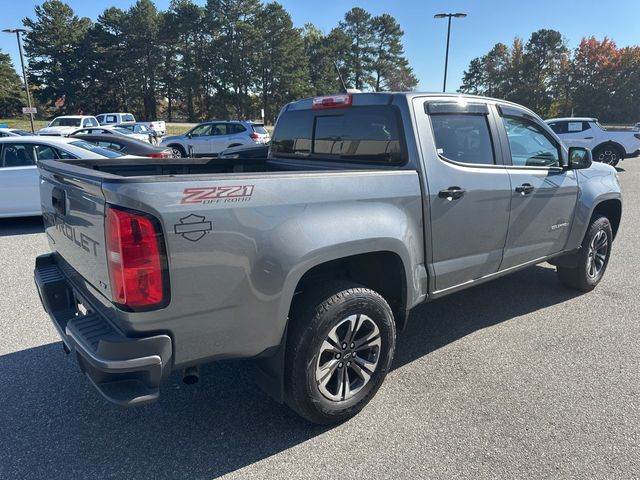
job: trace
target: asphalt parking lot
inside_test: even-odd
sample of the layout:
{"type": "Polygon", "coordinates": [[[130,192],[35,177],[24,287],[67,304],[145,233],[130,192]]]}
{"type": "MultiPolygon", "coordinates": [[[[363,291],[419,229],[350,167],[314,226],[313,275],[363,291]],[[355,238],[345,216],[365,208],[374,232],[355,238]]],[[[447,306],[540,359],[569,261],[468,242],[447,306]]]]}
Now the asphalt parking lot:
{"type": "Polygon", "coordinates": [[[137,409],[123,410],[104,401],[79,371],[71,356],[64,355],[56,334],[41,307],[32,280],[34,257],[48,249],[39,219],[0,220],[0,479],[54,478],[256,478],[390,478],[638,478],[640,474],[640,297],[638,293],[640,266],[640,158],[623,161],[620,170],[625,200],[622,224],[606,276],[596,291],[582,296],[561,287],[550,265],[538,266],[426,305],[414,311],[409,328],[400,336],[393,370],[372,403],[356,418],[334,429],[310,426],[286,408],[273,402],[254,385],[249,362],[225,362],[206,367],[200,384],[186,387],[176,373],[164,387],[159,403],[137,409]]]}

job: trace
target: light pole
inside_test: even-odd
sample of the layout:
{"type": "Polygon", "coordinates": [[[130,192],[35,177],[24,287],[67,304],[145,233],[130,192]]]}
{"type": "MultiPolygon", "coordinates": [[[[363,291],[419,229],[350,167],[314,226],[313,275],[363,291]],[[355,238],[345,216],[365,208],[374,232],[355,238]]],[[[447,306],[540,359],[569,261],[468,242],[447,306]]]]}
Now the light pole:
{"type": "MultiPolygon", "coordinates": [[[[26,95],[27,97],[27,104],[30,110],[31,108],[31,101],[29,89],[28,85],[28,81],[25,69],[24,59],[22,47],[21,37],[21,33],[25,33],[27,31],[24,29],[4,29],[1,31],[8,33],[15,33],[17,39],[23,76],[26,95]]],[[[32,133],[35,132],[34,125],[33,113],[29,112],[32,133]]]]}
{"type": "Polygon", "coordinates": [[[437,19],[448,18],[448,26],[446,48],[445,60],[444,77],[443,88],[443,92],[446,92],[447,72],[448,65],[449,45],[450,41],[451,21],[452,17],[457,18],[463,18],[468,15],[464,13],[440,13],[433,16],[437,19]]]}

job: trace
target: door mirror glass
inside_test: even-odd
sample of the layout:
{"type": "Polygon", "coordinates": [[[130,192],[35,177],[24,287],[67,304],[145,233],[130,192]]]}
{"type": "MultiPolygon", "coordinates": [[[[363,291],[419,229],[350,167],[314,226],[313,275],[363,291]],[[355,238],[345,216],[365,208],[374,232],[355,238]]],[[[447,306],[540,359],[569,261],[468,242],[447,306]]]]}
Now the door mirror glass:
{"type": "Polygon", "coordinates": [[[592,154],[590,149],[579,147],[570,147],[569,150],[569,169],[580,169],[589,168],[592,163],[592,154]]]}

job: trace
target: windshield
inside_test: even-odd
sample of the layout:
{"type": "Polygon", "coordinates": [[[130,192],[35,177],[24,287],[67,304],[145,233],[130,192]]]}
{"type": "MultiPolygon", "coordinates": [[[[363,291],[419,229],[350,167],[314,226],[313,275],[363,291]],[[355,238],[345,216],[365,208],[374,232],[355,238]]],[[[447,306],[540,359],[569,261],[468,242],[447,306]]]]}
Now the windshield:
{"type": "Polygon", "coordinates": [[[18,135],[23,136],[30,136],[34,135],[33,133],[23,130],[19,130],[12,130],[12,132],[18,135]]]}
{"type": "Polygon", "coordinates": [[[52,127],[56,127],[60,126],[67,127],[81,127],[81,118],[65,118],[61,117],[53,120],[49,126],[52,127]]]}
{"type": "Polygon", "coordinates": [[[69,143],[75,146],[109,158],[115,158],[120,157],[124,154],[112,150],[95,145],[85,141],[76,141],[69,143]]]}

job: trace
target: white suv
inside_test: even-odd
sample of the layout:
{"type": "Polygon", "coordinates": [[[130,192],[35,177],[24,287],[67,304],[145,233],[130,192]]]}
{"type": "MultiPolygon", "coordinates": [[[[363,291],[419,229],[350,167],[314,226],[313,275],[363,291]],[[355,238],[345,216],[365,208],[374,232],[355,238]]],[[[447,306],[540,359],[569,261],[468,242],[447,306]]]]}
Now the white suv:
{"type": "Polygon", "coordinates": [[[630,130],[612,130],[603,128],[596,118],[585,117],[579,118],[569,117],[571,118],[553,118],[545,121],[550,127],[568,147],[580,147],[592,149],[593,155],[593,160],[615,166],[623,159],[640,155],[640,133],[630,130]]]}

